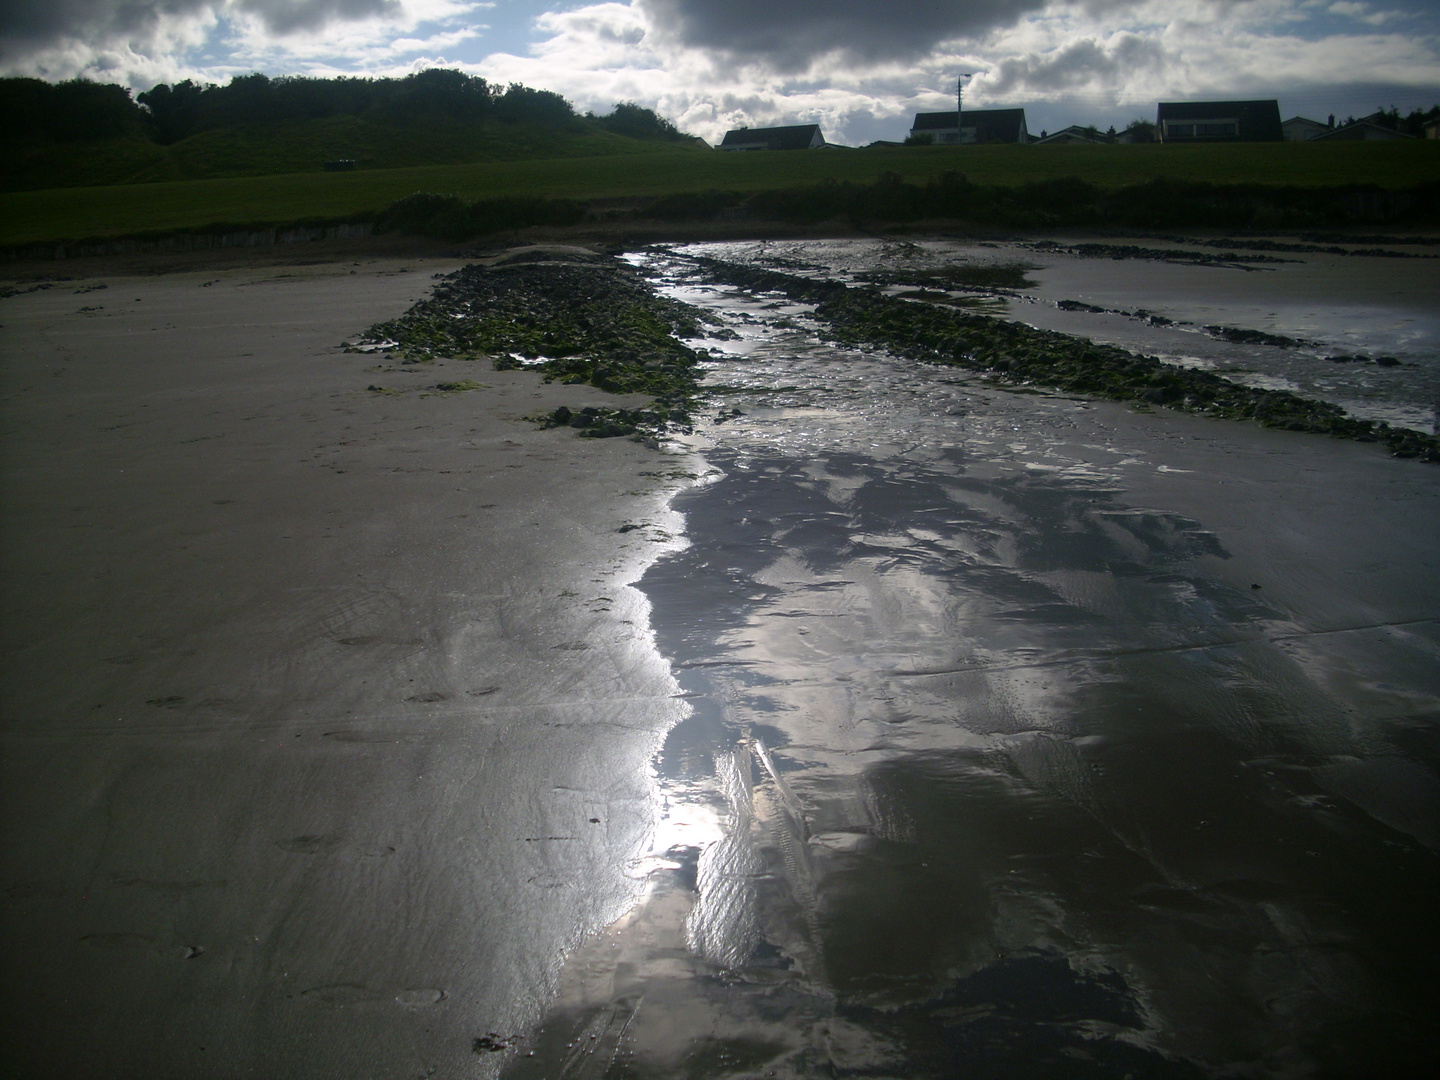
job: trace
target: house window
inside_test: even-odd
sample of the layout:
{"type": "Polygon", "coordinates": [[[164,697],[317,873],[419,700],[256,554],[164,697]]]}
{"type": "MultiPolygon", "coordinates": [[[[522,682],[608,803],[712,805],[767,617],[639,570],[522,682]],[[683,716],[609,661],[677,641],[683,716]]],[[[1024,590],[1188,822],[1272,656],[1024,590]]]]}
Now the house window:
{"type": "Polygon", "coordinates": [[[1168,121],[1164,122],[1164,137],[1169,138],[1199,138],[1234,137],[1238,136],[1238,120],[1203,120],[1183,123],[1168,121]]]}

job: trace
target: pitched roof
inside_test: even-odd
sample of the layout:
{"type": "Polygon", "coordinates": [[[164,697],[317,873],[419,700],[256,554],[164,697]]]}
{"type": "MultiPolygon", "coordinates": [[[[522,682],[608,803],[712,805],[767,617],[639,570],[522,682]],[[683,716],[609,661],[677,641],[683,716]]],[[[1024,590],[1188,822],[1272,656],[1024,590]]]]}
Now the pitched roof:
{"type": "Polygon", "coordinates": [[[933,113],[917,113],[912,126],[912,131],[925,131],[939,129],[954,129],[957,125],[957,112],[935,112],[933,113]]]}
{"type": "Polygon", "coordinates": [[[1283,133],[1277,99],[1268,100],[1191,102],[1161,102],[1157,108],[1157,124],[1161,129],[1162,141],[1187,138],[1250,141],[1283,141],[1283,133]],[[1231,135],[1200,135],[1178,136],[1167,133],[1165,125],[1180,122],[1207,122],[1236,121],[1236,132],[1231,135]]]}
{"type": "Polygon", "coordinates": [[[818,124],[753,129],[747,128],[734,129],[727,132],[719,148],[724,150],[761,149],[781,150],[788,149],[806,149],[826,144],[818,124]]]}
{"type": "Polygon", "coordinates": [[[1115,137],[1102,132],[1095,128],[1076,125],[1072,125],[1062,129],[1032,140],[1034,144],[1042,144],[1075,142],[1108,144],[1116,141],[1115,137]]]}
{"type": "Polygon", "coordinates": [[[1331,126],[1323,122],[1303,117],[1297,115],[1282,122],[1282,130],[1288,140],[1297,141],[1307,141],[1331,130],[1331,126]]]}
{"type": "Polygon", "coordinates": [[[1368,119],[1361,119],[1335,128],[1315,137],[1313,141],[1328,140],[1344,141],[1377,140],[1412,139],[1414,136],[1374,122],[1368,119]]]}
{"type": "MultiPolygon", "coordinates": [[[[964,110],[962,123],[964,128],[975,128],[975,142],[1019,142],[1026,133],[1024,108],[991,110],[964,110]]],[[[911,131],[921,133],[956,129],[958,112],[917,113],[911,131]]]]}

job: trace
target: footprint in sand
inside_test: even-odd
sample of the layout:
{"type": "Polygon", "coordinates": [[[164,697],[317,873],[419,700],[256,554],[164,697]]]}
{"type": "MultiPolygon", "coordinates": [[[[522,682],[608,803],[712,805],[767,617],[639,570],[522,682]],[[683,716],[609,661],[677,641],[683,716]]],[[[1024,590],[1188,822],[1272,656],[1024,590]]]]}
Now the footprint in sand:
{"type": "Polygon", "coordinates": [[[337,834],[307,834],[283,840],[276,841],[276,846],[286,851],[309,854],[328,849],[340,843],[344,837],[337,834]]]}
{"type": "Polygon", "coordinates": [[[114,933],[98,933],[84,935],[78,940],[82,943],[98,949],[110,950],[150,949],[157,944],[157,940],[152,936],[136,933],[118,932],[114,933]]]}
{"type": "Polygon", "coordinates": [[[153,936],[139,933],[116,932],[83,935],[79,940],[82,944],[108,951],[132,951],[136,950],[153,951],[163,956],[174,959],[195,959],[206,951],[200,946],[163,943],[153,936]]]}
{"type": "Polygon", "coordinates": [[[423,1008],[435,1005],[446,997],[445,991],[437,988],[418,988],[404,990],[394,998],[395,1002],[405,1008],[412,1009],[423,1008]]]}
{"type": "Polygon", "coordinates": [[[343,983],[324,985],[307,989],[300,993],[301,999],[314,1004],[339,1008],[382,1000],[385,995],[359,984],[343,983]]]}
{"type": "Polygon", "coordinates": [[[407,989],[392,996],[388,991],[376,990],[360,984],[338,983],[309,988],[301,992],[300,998],[309,1003],[334,1008],[342,1008],[391,1001],[407,1009],[418,1009],[432,1006],[445,999],[446,995],[442,989],[428,987],[407,989]]]}

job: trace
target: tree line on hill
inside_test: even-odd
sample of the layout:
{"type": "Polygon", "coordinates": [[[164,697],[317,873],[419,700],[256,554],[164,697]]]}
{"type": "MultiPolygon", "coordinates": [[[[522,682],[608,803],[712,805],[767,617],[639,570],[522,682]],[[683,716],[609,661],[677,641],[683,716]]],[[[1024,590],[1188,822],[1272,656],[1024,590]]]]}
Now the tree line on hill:
{"type": "MultiPolygon", "coordinates": [[[[1428,110],[1412,109],[1410,113],[1402,115],[1397,107],[1393,106],[1389,110],[1382,109],[1366,118],[1373,123],[1418,138],[1425,137],[1425,125],[1440,118],[1440,105],[1434,105],[1428,110]]],[[[1344,122],[1348,124],[1356,122],[1354,117],[1350,117],[1344,122]]]]}
{"type": "Polygon", "coordinates": [[[79,80],[56,83],[30,78],[0,78],[0,106],[8,139],[26,143],[66,143],[128,137],[168,145],[205,130],[244,125],[273,126],[281,122],[351,116],[377,120],[446,119],[475,123],[490,121],[553,128],[597,128],[636,138],[675,141],[687,139],[670,121],[635,103],[620,103],[608,116],[578,115],[569,101],[557,93],[513,83],[503,88],[482,78],[451,69],[430,69],[399,78],[281,76],[274,79],[258,73],[233,77],[227,85],[200,84],[187,80],[171,85],[162,83],[133,97],[126,87],[79,80]]]}

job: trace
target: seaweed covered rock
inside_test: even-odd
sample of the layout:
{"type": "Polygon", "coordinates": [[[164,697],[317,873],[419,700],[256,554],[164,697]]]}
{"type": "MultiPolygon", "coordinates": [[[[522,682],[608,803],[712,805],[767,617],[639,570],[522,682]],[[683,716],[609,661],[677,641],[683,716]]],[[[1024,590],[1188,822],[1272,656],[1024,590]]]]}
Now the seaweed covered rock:
{"type": "Polygon", "coordinates": [[[647,394],[655,399],[654,407],[640,410],[607,410],[603,424],[573,424],[586,435],[647,434],[690,421],[698,386],[698,355],[678,338],[700,336],[700,315],[689,306],[657,296],[637,271],[613,258],[557,261],[539,253],[533,258],[503,260],[491,265],[471,264],[448,276],[431,295],[397,319],[375,325],[366,333],[366,340],[395,342],[395,351],[408,361],[441,357],[491,357],[497,369],[528,367],[541,371],[546,381],[590,385],[607,392],[647,394]]]}

